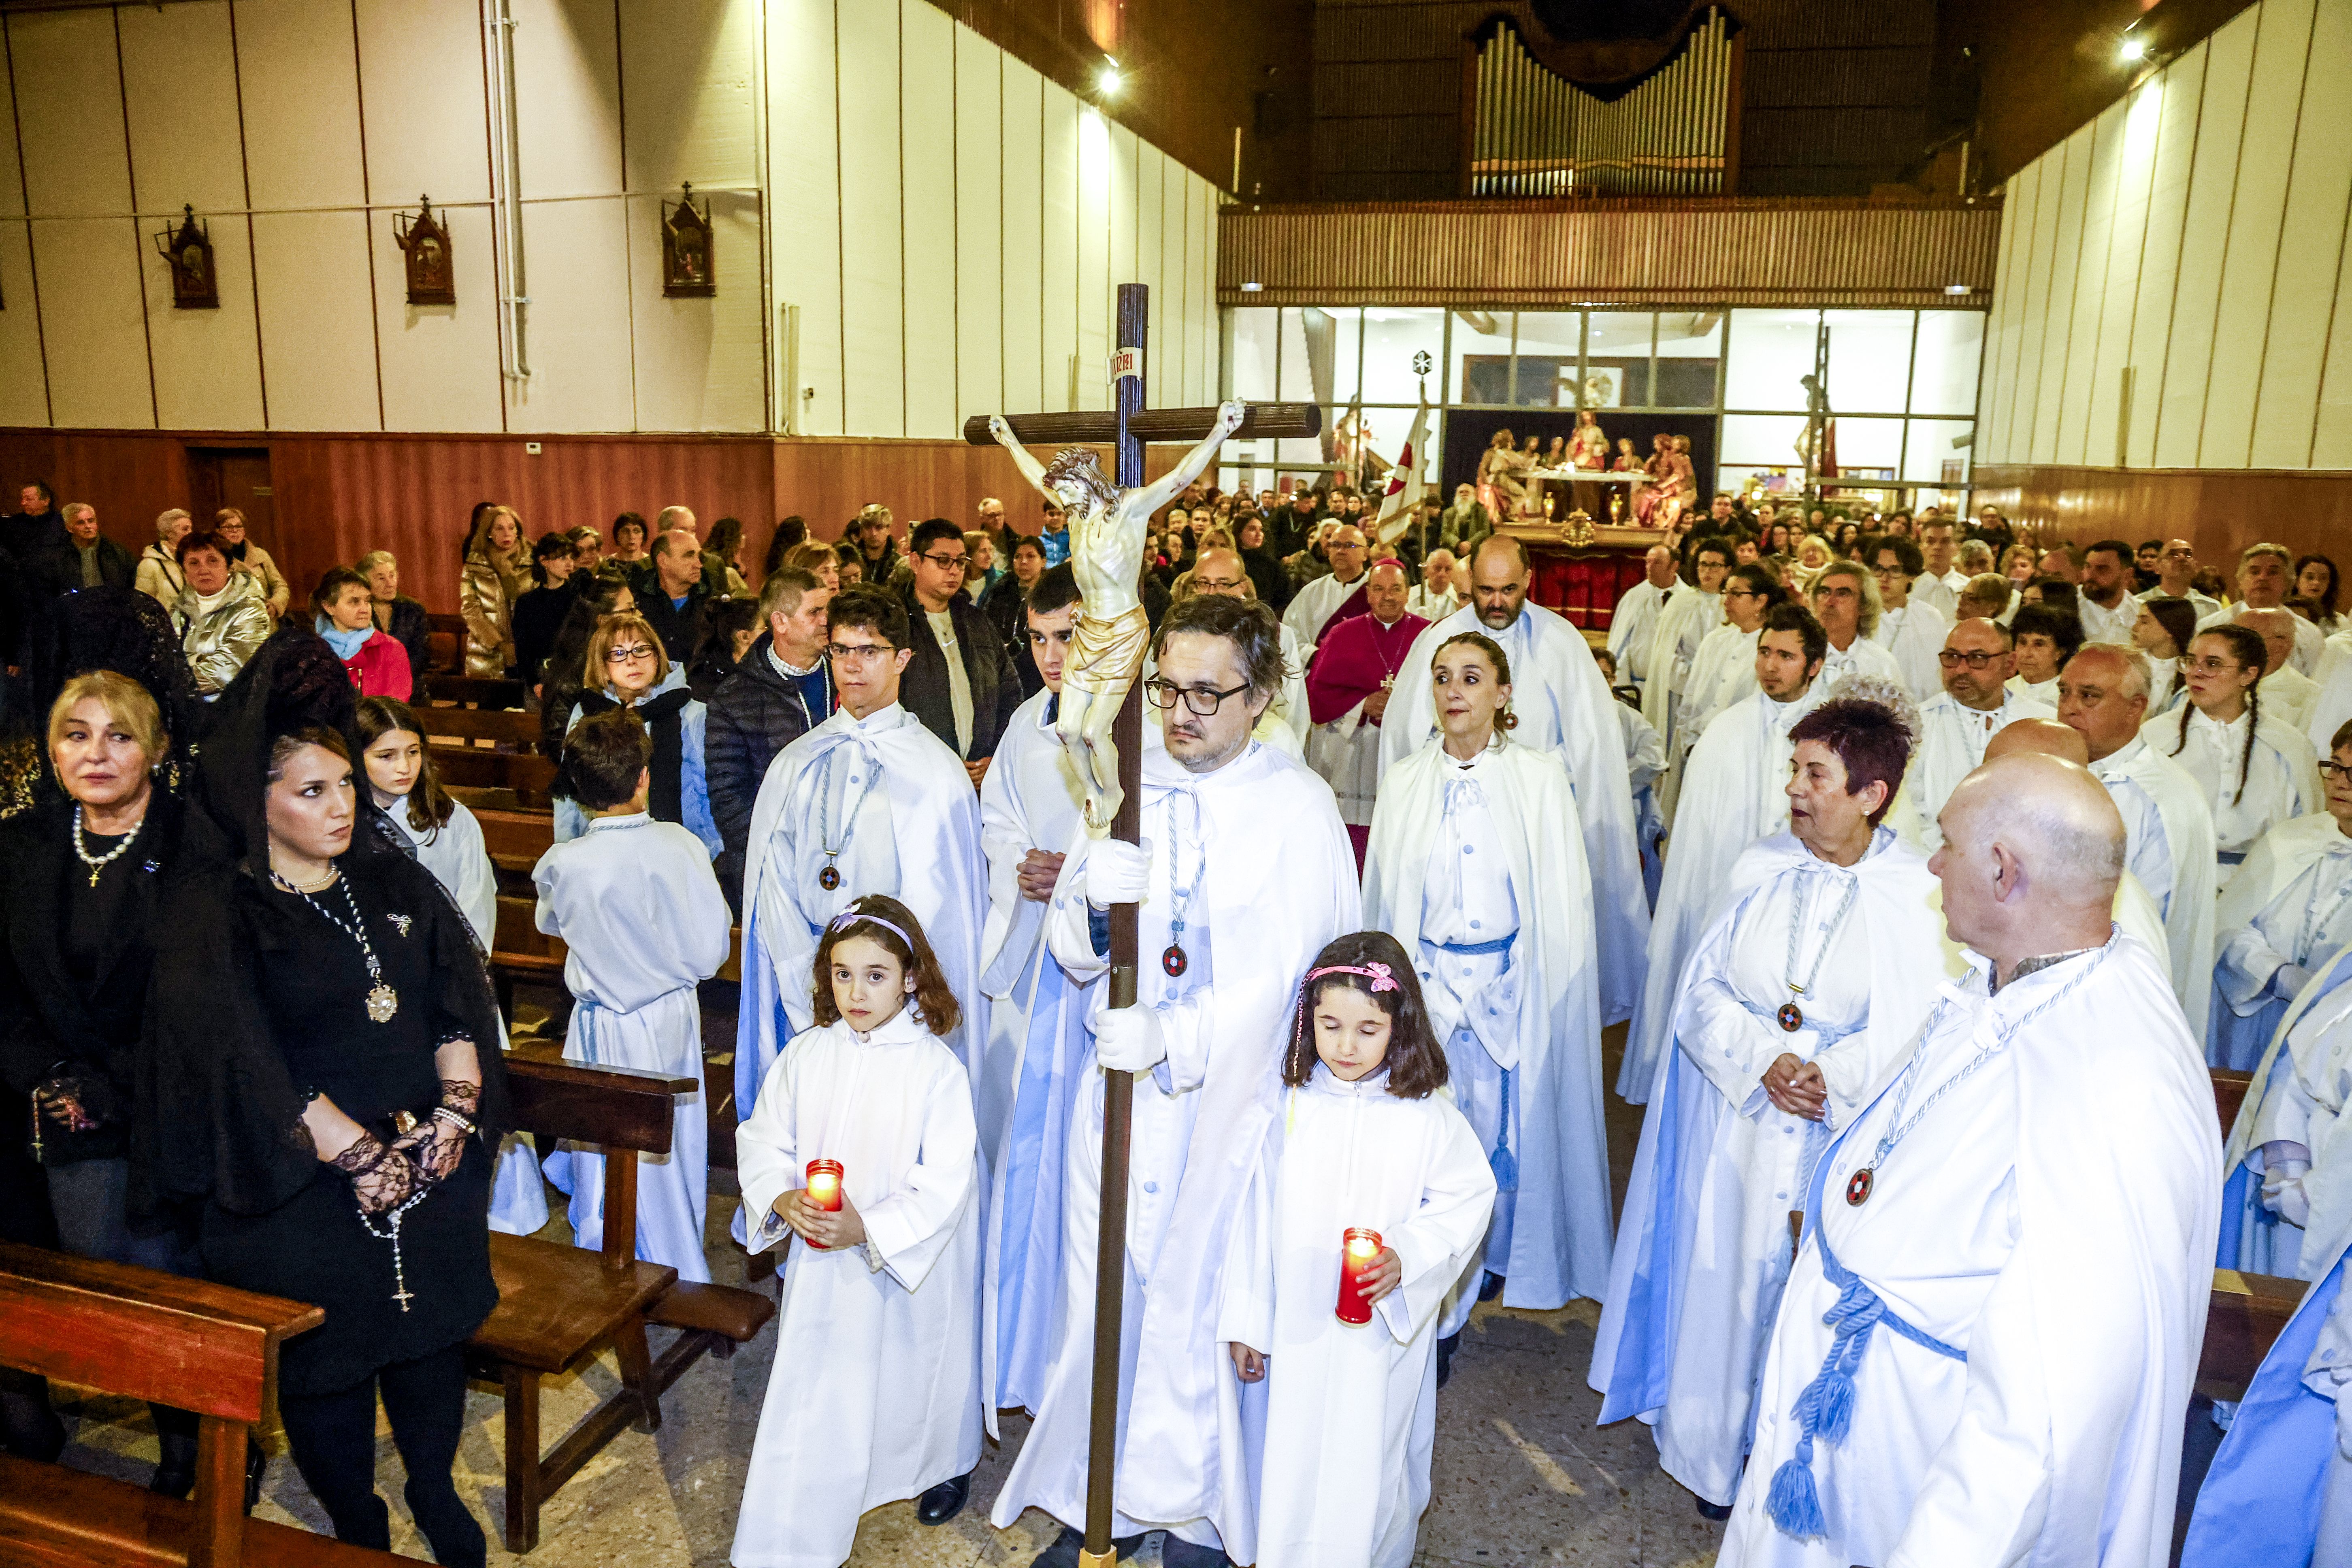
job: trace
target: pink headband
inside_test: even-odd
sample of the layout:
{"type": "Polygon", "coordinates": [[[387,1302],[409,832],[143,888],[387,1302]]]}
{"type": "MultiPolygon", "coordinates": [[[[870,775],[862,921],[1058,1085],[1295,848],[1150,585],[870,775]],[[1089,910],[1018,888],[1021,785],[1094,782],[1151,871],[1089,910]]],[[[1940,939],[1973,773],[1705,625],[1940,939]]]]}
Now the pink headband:
{"type": "Polygon", "coordinates": [[[1372,961],[1362,966],[1337,965],[1315,969],[1307,976],[1302,987],[1326,975],[1338,974],[1352,974],[1370,979],[1373,983],[1370,988],[1374,993],[1399,989],[1390,966],[1383,963],[1372,961]]]}
{"type": "Polygon", "coordinates": [[[875,924],[896,936],[912,955],[916,945],[902,930],[887,919],[852,908],[842,911],[829,922],[828,930],[835,932],[851,924],[860,922],[875,924]]]}

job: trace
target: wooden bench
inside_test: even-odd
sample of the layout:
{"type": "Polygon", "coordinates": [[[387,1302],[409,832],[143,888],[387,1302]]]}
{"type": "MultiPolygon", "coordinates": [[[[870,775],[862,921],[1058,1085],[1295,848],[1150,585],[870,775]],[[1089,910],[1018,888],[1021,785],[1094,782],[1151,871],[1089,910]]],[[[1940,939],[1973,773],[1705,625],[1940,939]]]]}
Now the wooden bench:
{"type": "Polygon", "coordinates": [[[2217,1399],[2239,1399],[2309,1287],[2305,1280],[2216,1268],[2198,1374],[2199,1391],[2217,1399]]]}
{"type": "Polygon", "coordinates": [[[467,746],[435,745],[427,748],[444,785],[507,790],[525,809],[546,809],[551,805],[551,790],[557,769],[553,760],[538,756],[489,751],[467,746]]]}
{"type": "Polygon", "coordinates": [[[659,1427],[659,1396],[705,1352],[725,1357],[758,1333],[775,1311],[765,1296],[729,1287],[678,1282],[675,1269],[637,1260],[634,1251],[638,1152],[666,1154],[670,1151],[674,1096],[695,1089],[696,1080],[656,1073],[509,1056],[507,1064],[514,1121],[547,1148],[553,1140],[570,1140],[604,1151],[604,1228],[601,1252],[530,1237],[491,1234],[491,1259],[500,1302],[467,1345],[469,1359],[503,1389],[506,1458],[505,1545],[515,1553],[537,1545],[541,1506],[626,1425],[649,1432],[659,1427]],[[540,1450],[539,1380],[573,1369],[609,1345],[619,1359],[623,1389],[593,1409],[544,1457],[540,1450]],[[649,1322],[679,1331],[658,1362],[650,1357],[646,1331],[649,1322]]]}
{"type": "Polygon", "coordinates": [[[428,655],[430,669],[464,676],[469,635],[462,615],[428,614],[428,655]]]}
{"type": "Polygon", "coordinates": [[[487,852],[499,869],[528,875],[554,841],[551,813],[499,809],[474,805],[474,814],[483,833],[487,852]]]}
{"type": "Polygon", "coordinates": [[[525,683],[520,680],[446,673],[430,673],[425,676],[421,695],[415,705],[445,704],[487,709],[520,709],[526,705],[529,693],[525,683]]]}
{"type": "Polygon", "coordinates": [[[541,742],[541,725],[538,714],[519,710],[473,708],[448,706],[427,706],[413,710],[425,731],[425,738],[437,748],[449,741],[462,746],[488,746],[501,752],[535,752],[541,742]]]}
{"type": "Polygon", "coordinates": [[[2215,1068],[2210,1071],[2222,1137],[2226,1141],[2231,1134],[2235,1121],[2250,1090],[2252,1078],[2251,1073],[2215,1068]]]}
{"type": "Polygon", "coordinates": [[[324,1321],[318,1307],[143,1269],[0,1243],[0,1363],[99,1392],[190,1409],[199,1416],[198,1477],[192,1499],[176,1500],[121,1480],[0,1455],[0,1563],[61,1568],[175,1568],[388,1567],[404,1560],[289,1527],[247,1518],[243,1510],[247,1432],[268,1406],[278,1345],[324,1321]]]}

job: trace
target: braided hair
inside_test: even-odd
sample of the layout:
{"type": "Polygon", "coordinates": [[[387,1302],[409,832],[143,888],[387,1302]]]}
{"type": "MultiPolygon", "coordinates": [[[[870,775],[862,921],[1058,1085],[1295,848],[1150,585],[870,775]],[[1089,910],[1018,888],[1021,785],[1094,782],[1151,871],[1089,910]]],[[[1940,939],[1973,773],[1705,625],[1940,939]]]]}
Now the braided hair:
{"type": "MultiPolygon", "coordinates": [[[[2241,758],[2239,778],[2231,804],[2242,805],[2261,721],[2259,689],[2261,675],[2268,660],[2268,647],[2263,638],[2252,628],[2231,623],[2210,626],[2196,634],[2197,637],[2214,637],[2227,643],[2238,666],[2257,670],[2257,680],[2246,689],[2248,727],[2241,758]]],[[[2184,748],[2195,703],[2183,701],[2178,738],[2170,754],[2178,756],[2184,748]]],[[[2189,650],[2183,648],[2184,658],[2189,650]]]]}

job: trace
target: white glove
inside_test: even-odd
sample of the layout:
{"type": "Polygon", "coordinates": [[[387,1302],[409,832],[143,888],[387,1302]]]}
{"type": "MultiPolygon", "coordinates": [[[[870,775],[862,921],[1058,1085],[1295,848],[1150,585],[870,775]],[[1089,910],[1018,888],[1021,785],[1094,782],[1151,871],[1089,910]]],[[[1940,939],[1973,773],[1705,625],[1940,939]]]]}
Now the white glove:
{"type": "Polygon", "coordinates": [[[2284,1220],[2300,1228],[2307,1226],[2310,1215],[2309,1199],[2305,1191],[2303,1178],[2310,1167],[2306,1161],[2286,1161],[2267,1170],[2263,1187],[2263,1201],[2264,1207],[2284,1220]]]}
{"type": "Polygon", "coordinates": [[[1100,990],[1090,1011],[1089,1022],[1095,1033],[1097,1061],[1106,1069],[1138,1073],[1149,1071],[1167,1058],[1167,1046],[1156,1011],[1140,1004],[1118,1010],[1108,1007],[1108,986],[1100,990]]]}
{"type": "Polygon", "coordinates": [[[2307,967],[2293,964],[2282,965],[2274,973],[2272,988],[2275,995],[2292,1002],[2312,980],[2314,972],[2307,967]]]}
{"type": "Polygon", "coordinates": [[[1118,903],[1140,903],[1146,889],[1150,861],[1148,846],[1129,845],[1114,838],[1097,841],[1089,847],[1084,868],[1087,900],[1096,909],[1107,909],[1118,903]]]}

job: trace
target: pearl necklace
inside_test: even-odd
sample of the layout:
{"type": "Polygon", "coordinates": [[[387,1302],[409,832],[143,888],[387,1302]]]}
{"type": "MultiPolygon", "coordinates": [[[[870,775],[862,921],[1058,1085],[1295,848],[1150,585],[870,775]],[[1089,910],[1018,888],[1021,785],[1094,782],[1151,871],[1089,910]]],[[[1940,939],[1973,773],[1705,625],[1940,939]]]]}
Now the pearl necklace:
{"type": "Polygon", "coordinates": [[[79,860],[89,869],[89,886],[95,888],[105,867],[126,853],[132,846],[143,826],[143,819],[133,825],[113,849],[101,856],[92,856],[86,849],[84,837],[84,808],[78,804],[75,809],[72,832],[73,847],[79,860]]]}

